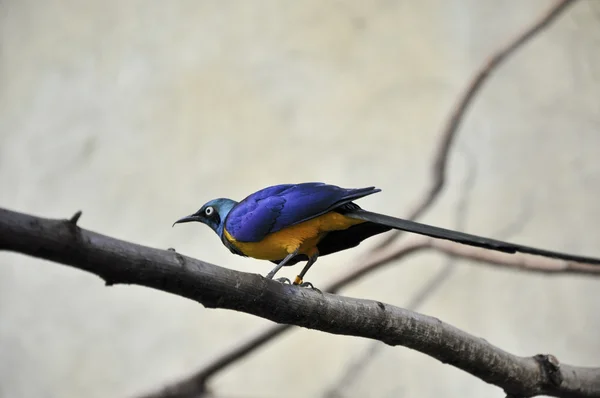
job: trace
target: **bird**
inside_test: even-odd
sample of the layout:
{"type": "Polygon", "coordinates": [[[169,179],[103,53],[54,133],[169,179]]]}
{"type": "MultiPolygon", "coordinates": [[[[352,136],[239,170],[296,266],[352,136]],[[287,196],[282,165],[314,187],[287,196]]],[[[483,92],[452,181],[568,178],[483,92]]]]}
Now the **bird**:
{"type": "MultiPolygon", "coordinates": [[[[271,280],[282,267],[294,265],[301,261],[307,262],[294,280],[293,285],[315,288],[312,283],[304,281],[305,275],[319,257],[356,247],[365,239],[394,229],[506,253],[523,253],[583,263],[600,264],[600,259],[562,253],[511,243],[434,226],[364,210],[353,201],[382,191],[374,186],[362,188],[345,188],[321,182],[305,182],[305,183],[273,185],[255,192],[238,202],[228,198],[219,198],[208,201],[194,213],[179,219],[173,224],[199,222],[208,226],[219,236],[222,242],[233,254],[272,262],[276,265],[265,277],[271,280]]],[[[277,278],[280,282],[293,284],[287,278],[277,278]]]]}

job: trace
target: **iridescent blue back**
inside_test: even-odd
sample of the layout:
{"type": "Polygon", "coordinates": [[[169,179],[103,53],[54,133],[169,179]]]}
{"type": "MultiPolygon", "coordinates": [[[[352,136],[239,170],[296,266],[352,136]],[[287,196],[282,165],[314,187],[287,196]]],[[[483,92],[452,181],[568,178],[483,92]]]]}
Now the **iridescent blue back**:
{"type": "Polygon", "coordinates": [[[285,184],[268,187],[252,194],[237,204],[229,213],[225,221],[225,228],[237,241],[246,242],[259,242],[269,234],[318,216],[326,213],[353,200],[381,191],[373,187],[354,189],[345,189],[337,186],[320,183],[302,183],[300,184],[285,184]]]}

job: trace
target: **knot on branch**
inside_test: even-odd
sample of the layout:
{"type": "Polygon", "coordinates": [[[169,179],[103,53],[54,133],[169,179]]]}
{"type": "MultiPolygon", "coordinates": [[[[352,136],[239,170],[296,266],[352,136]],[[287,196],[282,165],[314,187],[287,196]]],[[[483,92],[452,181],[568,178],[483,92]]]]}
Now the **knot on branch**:
{"type": "Polygon", "coordinates": [[[560,386],[563,380],[563,376],[560,370],[560,363],[558,359],[553,355],[549,354],[539,354],[533,357],[539,364],[546,379],[550,381],[554,386],[560,386]]]}
{"type": "Polygon", "coordinates": [[[175,250],[176,249],[171,247],[166,250],[173,252],[175,254],[176,260],[181,266],[185,268],[186,264],[184,257],[179,253],[175,250]]]}

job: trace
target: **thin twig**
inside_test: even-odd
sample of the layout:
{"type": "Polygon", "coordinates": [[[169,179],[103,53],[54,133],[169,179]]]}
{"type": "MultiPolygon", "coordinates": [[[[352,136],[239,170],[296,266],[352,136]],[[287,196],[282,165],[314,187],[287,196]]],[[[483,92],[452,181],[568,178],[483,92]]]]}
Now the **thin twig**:
{"type": "Polygon", "coordinates": [[[600,276],[600,269],[597,265],[571,262],[542,257],[518,254],[508,254],[489,251],[478,248],[473,248],[462,245],[444,241],[430,239],[427,244],[432,249],[438,252],[454,257],[462,259],[475,261],[484,264],[499,266],[503,268],[510,268],[525,271],[558,275],[566,273],[573,274],[579,274],[593,276],[600,276]]]}
{"type": "MultiPolygon", "coordinates": [[[[476,96],[490,76],[507,58],[550,24],[570,5],[574,4],[576,0],[559,0],[551,7],[530,26],[502,47],[494,54],[489,59],[478,71],[464,91],[446,123],[441,135],[432,167],[432,180],[424,198],[420,199],[417,204],[408,214],[408,219],[413,220],[418,218],[435,202],[444,186],[449,152],[461,123],[468,109],[476,96]]],[[[379,243],[378,247],[386,246],[396,239],[402,232],[394,231],[379,243]]]]}
{"type": "Polygon", "coordinates": [[[237,345],[225,353],[213,359],[199,371],[191,376],[171,384],[159,390],[139,396],[139,398],[196,398],[204,396],[209,392],[207,385],[207,381],[214,375],[232,363],[241,359],[251,352],[267,343],[288,330],[292,329],[293,325],[285,324],[275,324],[266,328],[256,335],[237,345]]]}

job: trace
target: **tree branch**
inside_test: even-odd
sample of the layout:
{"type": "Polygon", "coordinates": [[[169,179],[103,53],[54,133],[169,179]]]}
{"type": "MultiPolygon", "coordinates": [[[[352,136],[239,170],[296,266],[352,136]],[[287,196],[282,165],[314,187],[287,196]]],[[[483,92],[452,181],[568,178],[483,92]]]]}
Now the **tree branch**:
{"type": "Polygon", "coordinates": [[[290,324],[274,324],[253,337],[237,345],[232,349],[225,353],[211,360],[211,362],[193,375],[156,391],[140,396],[140,398],[198,398],[202,396],[208,397],[210,392],[207,385],[207,381],[214,375],[230,364],[238,360],[294,326],[290,324]]]}
{"type": "MultiPolygon", "coordinates": [[[[255,336],[216,357],[194,374],[154,392],[139,397],[142,398],[195,398],[207,391],[207,383],[210,378],[229,365],[239,360],[295,326],[290,324],[275,324],[266,328],[255,336]]],[[[323,291],[330,293],[334,293],[373,270],[381,266],[406,257],[428,247],[428,242],[424,239],[415,239],[405,242],[392,250],[380,250],[373,253],[373,257],[369,258],[365,263],[348,271],[326,286],[323,291]]]]}
{"type": "Polygon", "coordinates": [[[587,397],[600,396],[600,369],[576,367],[559,363],[553,356],[520,357],[508,353],[480,339],[431,317],[375,301],[340,296],[276,282],[254,274],[238,272],[187,257],[173,251],[156,249],[119,240],[77,227],[69,220],[51,220],[0,209],[0,250],[9,250],[65,264],[100,276],[108,284],[136,284],[175,294],[198,302],[208,308],[220,308],[241,311],[280,323],[291,324],[335,334],[363,337],[381,341],[392,346],[400,345],[417,350],[465,371],[504,390],[508,394],[526,397],[542,394],[566,397],[587,397]]]}
{"type": "MultiPolygon", "coordinates": [[[[441,134],[432,166],[432,177],[431,184],[425,195],[409,213],[408,218],[412,220],[419,218],[437,199],[445,183],[445,176],[450,149],[456,136],[461,123],[469,107],[482,87],[489,77],[507,58],[550,24],[570,5],[574,4],[577,0],[558,0],[537,20],[526,29],[494,53],[478,71],[470,82],[457,102],[441,134]]],[[[379,244],[382,246],[387,245],[397,237],[401,232],[395,231],[379,244]]]]}
{"type": "Polygon", "coordinates": [[[426,245],[436,251],[457,258],[471,260],[485,264],[500,266],[525,271],[550,274],[579,274],[600,277],[600,268],[598,265],[572,262],[542,257],[519,254],[510,254],[488,251],[483,249],[467,247],[459,244],[431,239],[427,239],[426,245]]]}

